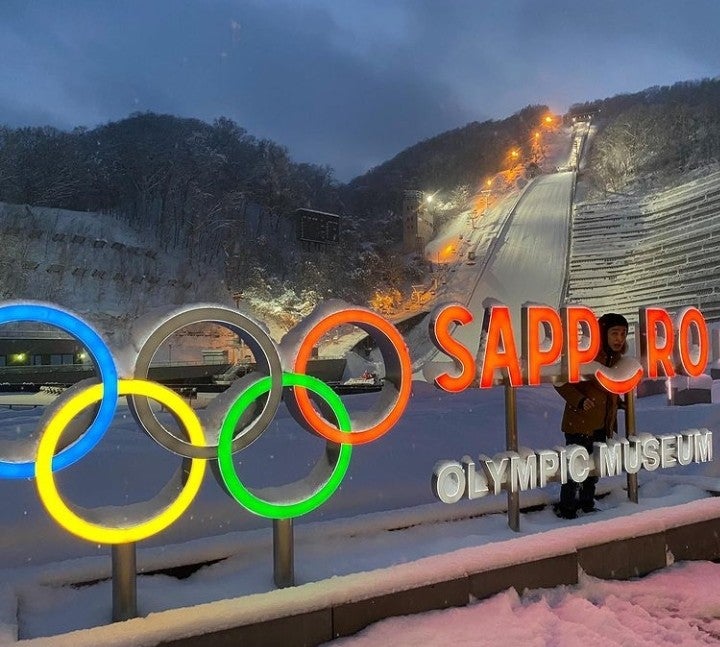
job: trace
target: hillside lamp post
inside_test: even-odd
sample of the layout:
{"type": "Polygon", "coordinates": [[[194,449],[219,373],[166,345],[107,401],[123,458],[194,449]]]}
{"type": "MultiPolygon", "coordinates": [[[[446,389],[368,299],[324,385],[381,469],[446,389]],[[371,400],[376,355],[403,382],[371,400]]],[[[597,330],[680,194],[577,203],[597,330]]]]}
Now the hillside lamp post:
{"type": "Polygon", "coordinates": [[[428,194],[425,197],[425,201],[429,204],[433,202],[434,198],[437,194],[439,190],[432,193],[423,192],[428,194]]]}

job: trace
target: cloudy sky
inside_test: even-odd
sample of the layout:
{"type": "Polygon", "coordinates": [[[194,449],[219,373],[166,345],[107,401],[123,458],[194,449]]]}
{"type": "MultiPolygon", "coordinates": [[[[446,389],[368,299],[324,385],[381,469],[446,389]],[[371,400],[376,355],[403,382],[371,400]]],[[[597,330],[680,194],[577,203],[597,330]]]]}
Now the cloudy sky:
{"type": "Polygon", "coordinates": [[[288,147],[295,160],[332,165],[339,180],[347,180],[420,140],[471,121],[505,117],[529,104],[543,103],[564,112],[570,104],[677,81],[720,76],[720,2],[712,0],[227,0],[0,0],[0,122],[9,125],[91,126],[125,117],[134,111],[154,111],[211,120],[227,115],[256,136],[270,138],[288,147]]]}

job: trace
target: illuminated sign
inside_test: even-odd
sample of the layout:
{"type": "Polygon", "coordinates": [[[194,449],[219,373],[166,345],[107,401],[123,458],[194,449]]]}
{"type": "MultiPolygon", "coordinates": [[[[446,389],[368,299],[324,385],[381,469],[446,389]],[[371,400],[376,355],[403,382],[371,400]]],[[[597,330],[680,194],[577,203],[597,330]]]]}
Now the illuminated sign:
{"type": "Polygon", "coordinates": [[[437,348],[452,359],[456,369],[455,374],[443,373],[435,378],[435,385],[450,392],[461,391],[473,384],[486,389],[506,379],[513,387],[540,385],[543,367],[547,368],[545,375],[548,381],[577,383],[582,379],[582,366],[590,365],[595,378],[609,393],[624,394],[635,388],[645,375],[653,379],[663,375],[671,378],[677,374],[697,377],[705,372],[710,355],[710,336],[702,313],[696,308],[685,308],[673,320],[668,312],[661,308],[641,308],[640,313],[640,359],[625,357],[615,366],[609,367],[594,363],[601,344],[599,323],[592,310],[583,306],[568,306],[556,311],[548,306],[526,305],[522,307],[520,355],[509,308],[499,303],[486,307],[480,347],[480,361],[478,365],[472,352],[451,336],[451,327],[471,323],[474,315],[461,304],[449,304],[436,309],[431,318],[430,337],[437,348]],[[581,336],[577,332],[584,327],[588,334],[581,336]]]}
{"type": "Polygon", "coordinates": [[[103,383],[87,386],[80,384],[56,399],[42,419],[37,456],[21,461],[7,459],[0,461],[0,478],[26,478],[35,476],[40,500],[57,523],[76,535],[89,541],[113,544],[134,542],[158,533],[179,518],[198,494],[208,459],[217,459],[221,484],[239,504],[254,514],[275,519],[293,518],[308,513],[323,504],[337,490],[349,466],[353,445],[372,442],[391,430],[403,414],[411,394],[411,361],[406,345],[395,327],[376,313],[337,302],[324,305],[321,312],[301,323],[277,345],[257,322],[235,310],[219,306],[189,306],[169,313],[140,339],[132,376],[119,376],[114,357],[98,333],[78,317],[53,305],[36,303],[7,304],[0,307],[0,322],[35,321],[54,325],[77,337],[89,351],[103,383]],[[177,496],[154,514],[142,513],[142,519],[125,518],[122,523],[89,521],[63,500],[53,474],[86,456],[102,438],[112,421],[118,396],[126,396],[136,422],[158,443],[191,462],[177,496]],[[160,345],[179,329],[202,322],[212,322],[230,328],[245,341],[257,360],[258,370],[229,388],[224,397],[214,399],[205,418],[216,422],[206,429],[196,414],[176,393],[147,379],[149,366],[160,345]],[[327,332],[341,325],[357,325],[375,340],[383,355],[386,371],[381,396],[373,408],[362,415],[363,423],[352,420],[339,396],[325,383],[304,373],[313,348],[327,332]],[[283,399],[298,424],[326,440],[326,448],[308,476],[296,482],[272,488],[272,494],[256,492],[244,485],[236,472],[232,456],[257,439],[270,426],[283,399]],[[161,404],[183,427],[186,439],[177,437],[159,421],[149,404],[149,398],[161,404]],[[88,429],[75,429],[74,421],[85,409],[99,402],[98,412],[88,429]],[[326,402],[335,420],[329,422],[316,410],[308,391],[326,402]],[[250,422],[239,428],[243,413],[260,397],[263,404],[250,422]]]}
{"type": "MultiPolygon", "coordinates": [[[[76,337],[87,349],[102,381],[89,387],[81,383],[58,398],[42,418],[37,456],[0,460],[0,478],[36,478],[39,496],[52,517],[69,531],[89,541],[112,544],[138,541],[158,533],[180,517],[198,493],[208,460],[218,459],[219,470],[212,471],[239,504],[256,515],[277,519],[295,518],[319,507],[337,490],[348,468],[353,446],[373,442],[391,430],[402,416],[411,395],[412,368],[409,352],[401,335],[391,323],[370,310],[336,302],[325,303],[276,344],[258,322],[236,310],[222,306],[198,305],[180,308],[161,317],[137,342],[137,357],[128,375],[120,375],[113,355],[99,334],[79,317],[54,305],[22,302],[0,305],[0,323],[32,321],[53,325],[76,337]],[[87,521],[63,500],[56,486],[54,473],[80,460],[94,448],[112,423],[118,396],[125,396],[137,423],[159,444],[191,462],[176,497],[156,513],[137,519],[125,518],[122,525],[87,521]],[[182,328],[205,321],[228,327],[242,338],[256,357],[257,370],[208,404],[204,423],[176,393],[147,379],[151,360],[162,343],[182,328]],[[380,349],[386,370],[381,393],[371,410],[351,418],[339,397],[325,383],[305,374],[313,349],[330,330],[352,324],[367,332],[380,349]],[[261,493],[246,486],[236,472],[232,455],[250,445],[270,426],[282,401],[300,426],[326,440],[326,448],[306,478],[261,493]],[[159,402],[183,426],[186,438],[180,438],[160,423],[148,400],[159,402]],[[84,409],[100,402],[90,426],[74,424],[84,409]],[[308,393],[325,402],[333,420],[325,419],[308,393]],[[260,399],[259,411],[240,428],[244,412],[260,399]]],[[[557,311],[545,305],[529,304],[523,307],[521,339],[518,343],[508,307],[495,302],[486,308],[478,355],[451,336],[451,328],[469,324],[474,316],[463,305],[451,304],[436,309],[431,318],[430,335],[436,347],[452,359],[456,370],[435,377],[436,386],[455,393],[476,385],[486,389],[504,380],[514,387],[552,381],[578,382],[590,372],[606,390],[618,393],[628,392],[645,376],[701,375],[709,358],[709,334],[702,314],[695,308],[684,309],[674,320],[662,308],[643,308],[640,313],[640,361],[627,357],[611,369],[594,363],[600,344],[599,323],[590,309],[572,305],[557,311]]],[[[589,474],[605,475],[712,460],[711,432],[704,430],[672,435],[634,438],[598,444],[591,460],[586,450],[577,446],[519,454],[507,453],[492,459],[480,456],[478,468],[472,459],[439,462],[434,475],[436,495],[446,502],[511,489],[541,487],[551,480],[583,480],[589,474]]]]}
{"type": "MultiPolygon", "coordinates": [[[[641,308],[639,315],[639,343],[641,360],[624,358],[612,368],[594,362],[601,345],[599,324],[592,311],[584,306],[569,306],[557,311],[545,305],[526,304],[522,307],[520,355],[508,308],[501,304],[487,305],[485,313],[480,353],[482,365],[477,367],[472,353],[450,335],[451,326],[469,324],[474,317],[464,306],[452,304],[440,307],[433,313],[431,337],[437,348],[453,358],[455,375],[444,373],[434,379],[437,386],[451,392],[461,391],[474,384],[484,389],[504,379],[512,386],[541,384],[543,380],[555,382],[579,382],[583,377],[582,367],[589,364],[593,376],[605,390],[618,394],[627,393],[637,386],[644,375],[654,379],[663,375],[669,378],[679,374],[697,377],[704,373],[710,354],[710,336],[702,313],[696,308],[685,308],[674,319],[662,308],[641,308]],[[587,334],[581,337],[577,332],[584,327],[587,334]]],[[[608,476],[687,464],[712,461],[712,432],[705,429],[655,437],[646,435],[594,444],[592,456],[583,446],[574,445],[548,450],[502,453],[493,458],[481,454],[477,462],[467,456],[460,461],[439,461],[433,470],[432,489],[438,499],[447,503],[499,493],[501,489],[516,492],[544,486],[550,482],[582,482],[589,476],[608,476]]]]}

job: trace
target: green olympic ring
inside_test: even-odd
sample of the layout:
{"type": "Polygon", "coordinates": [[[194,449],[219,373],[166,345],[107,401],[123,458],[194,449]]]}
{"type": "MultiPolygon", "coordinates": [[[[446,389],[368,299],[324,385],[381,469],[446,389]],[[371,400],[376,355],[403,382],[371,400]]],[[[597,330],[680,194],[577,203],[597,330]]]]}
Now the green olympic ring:
{"type": "MultiPolygon", "coordinates": [[[[237,475],[232,458],[232,443],[235,428],[247,407],[271,388],[271,377],[265,377],[252,385],[234,402],[223,420],[217,446],[218,460],[221,475],[230,495],[245,508],[256,515],[276,519],[286,519],[301,516],[317,508],[330,498],[342,481],[347,471],[352,453],[352,445],[344,443],[340,445],[328,442],[324,455],[306,479],[281,487],[289,494],[274,501],[266,500],[257,495],[244,485],[237,475]],[[319,467],[324,459],[326,470],[319,467]],[[330,471],[328,479],[321,478],[330,471]],[[304,496],[309,489],[312,494],[304,496]]],[[[332,410],[340,430],[346,433],[351,431],[350,417],[341,399],[325,382],[308,375],[283,372],[282,377],[282,387],[298,386],[308,389],[322,398],[332,410]]]]}

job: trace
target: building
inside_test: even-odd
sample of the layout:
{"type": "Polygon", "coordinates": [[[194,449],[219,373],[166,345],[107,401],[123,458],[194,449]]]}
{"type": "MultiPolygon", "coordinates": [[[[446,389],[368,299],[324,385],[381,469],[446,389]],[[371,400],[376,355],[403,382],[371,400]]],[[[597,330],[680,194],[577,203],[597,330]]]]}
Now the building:
{"type": "Polygon", "coordinates": [[[428,203],[422,191],[404,191],[402,207],[403,237],[403,253],[422,252],[428,241],[433,237],[433,218],[427,207],[428,203]]]}
{"type": "Polygon", "coordinates": [[[0,331],[0,367],[39,365],[51,366],[73,364],[85,364],[90,362],[85,348],[75,338],[58,331],[28,329],[21,331],[16,330],[0,331]]]}

